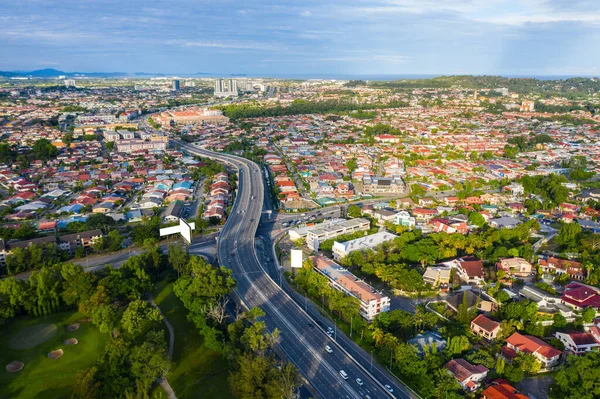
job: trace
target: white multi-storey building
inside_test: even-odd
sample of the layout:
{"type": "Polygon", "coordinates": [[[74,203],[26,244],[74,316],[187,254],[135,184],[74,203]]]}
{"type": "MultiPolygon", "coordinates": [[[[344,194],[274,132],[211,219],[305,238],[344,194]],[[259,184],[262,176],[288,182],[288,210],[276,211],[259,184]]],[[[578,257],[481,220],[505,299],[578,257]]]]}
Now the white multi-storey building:
{"type": "Polygon", "coordinates": [[[232,79],[215,79],[214,95],[217,97],[223,97],[238,96],[238,91],[237,84],[236,80],[232,79]]]}
{"type": "Polygon", "coordinates": [[[307,232],[306,241],[307,246],[314,251],[318,251],[320,244],[324,241],[344,234],[348,234],[360,231],[365,231],[370,229],[370,221],[363,218],[356,218],[358,219],[342,220],[338,223],[325,225],[316,225],[307,232]]]}
{"type": "Polygon", "coordinates": [[[390,302],[389,297],[385,296],[378,292],[368,284],[335,262],[322,256],[315,256],[311,258],[315,270],[326,276],[329,280],[330,285],[346,294],[357,298],[360,302],[360,315],[364,318],[369,321],[373,320],[379,313],[389,311],[390,309],[390,302]]]}
{"type": "Polygon", "coordinates": [[[382,243],[390,241],[397,237],[396,235],[386,232],[379,232],[374,234],[362,237],[352,240],[344,242],[335,242],[332,248],[334,259],[338,260],[350,254],[351,252],[359,250],[373,250],[382,243]]]}

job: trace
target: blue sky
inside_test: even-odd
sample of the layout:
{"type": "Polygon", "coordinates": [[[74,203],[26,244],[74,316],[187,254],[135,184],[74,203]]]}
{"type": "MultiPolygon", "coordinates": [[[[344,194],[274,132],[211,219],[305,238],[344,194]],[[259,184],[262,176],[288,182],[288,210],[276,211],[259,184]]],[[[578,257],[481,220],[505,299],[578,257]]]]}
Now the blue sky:
{"type": "Polygon", "coordinates": [[[20,0],[16,1],[0,0],[0,70],[26,70],[50,67],[67,71],[91,71],[154,72],[177,74],[204,72],[214,73],[281,74],[493,74],[516,75],[600,75],[600,0],[329,0],[279,1],[257,0],[172,0],[159,2],[150,0],[20,0]]]}

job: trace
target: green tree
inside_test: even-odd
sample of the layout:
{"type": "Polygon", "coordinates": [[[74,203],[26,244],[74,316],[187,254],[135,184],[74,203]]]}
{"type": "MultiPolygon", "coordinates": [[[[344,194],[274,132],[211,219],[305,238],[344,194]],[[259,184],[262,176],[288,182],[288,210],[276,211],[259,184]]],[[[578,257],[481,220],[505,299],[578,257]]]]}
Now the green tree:
{"type": "Polygon", "coordinates": [[[468,219],[470,224],[472,224],[481,227],[485,225],[486,223],[485,218],[478,212],[471,212],[468,219]]]}
{"type": "Polygon", "coordinates": [[[87,301],[94,292],[97,280],[97,275],[93,273],[86,273],[81,266],[70,263],[66,263],[61,266],[61,275],[63,279],[62,292],[62,298],[67,305],[77,305],[82,302],[87,301]]]}
{"type": "Polygon", "coordinates": [[[597,352],[590,352],[582,356],[574,355],[568,355],[565,367],[554,376],[554,383],[550,392],[550,397],[554,399],[564,398],[573,399],[591,399],[600,397],[600,354],[597,352]]]}
{"type": "Polygon", "coordinates": [[[110,251],[114,252],[118,251],[122,249],[123,239],[123,237],[121,233],[117,230],[111,230],[108,234],[106,238],[107,238],[108,242],[107,246],[110,251]]]}
{"type": "Polygon", "coordinates": [[[187,268],[190,259],[189,254],[186,248],[180,243],[169,244],[168,250],[169,256],[169,263],[174,270],[177,271],[178,276],[183,275],[181,274],[187,275],[189,272],[187,268]]]}
{"type": "Polygon", "coordinates": [[[501,376],[504,374],[506,364],[504,358],[501,356],[497,356],[497,358],[495,368],[496,373],[501,376]]]}
{"type": "Polygon", "coordinates": [[[360,207],[356,205],[351,205],[348,207],[347,214],[348,216],[352,218],[358,218],[362,216],[362,211],[360,207]]]}
{"type": "Polygon", "coordinates": [[[357,168],[358,166],[357,161],[355,157],[352,158],[346,162],[345,166],[348,168],[348,173],[351,177],[353,173],[357,168]]]}
{"type": "Polygon", "coordinates": [[[123,329],[133,336],[137,336],[148,324],[160,320],[161,318],[159,310],[147,304],[149,303],[140,300],[136,300],[129,303],[121,318],[121,322],[123,329]]]}
{"type": "Polygon", "coordinates": [[[581,226],[577,223],[566,223],[561,226],[558,234],[554,240],[559,244],[563,246],[568,249],[575,248],[577,245],[577,238],[582,230],[581,226]]]}
{"type": "Polygon", "coordinates": [[[141,345],[134,347],[131,351],[130,359],[131,367],[131,373],[135,378],[137,382],[141,384],[147,393],[156,379],[165,375],[168,370],[169,364],[167,357],[167,345],[164,336],[164,330],[159,331],[151,331],[147,334],[146,339],[141,345]]]}
{"type": "Polygon", "coordinates": [[[58,154],[58,149],[52,145],[50,141],[47,139],[42,138],[37,140],[34,145],[32,149],[33,155],[35,159],[39,159],[44,161],[55,158],[58,154]]]}
{"type": "Polygon", "coordinates": [[[581,318],[583,323],[588,324],[592,322],[596,315],[596,313],[595,309],[591,307],[586,307],[582,312],[581,318]]]}
{"type": "Polygon", "coordinates": [[[100,389],[100,382],[96,380],[96,375],[98,370],[95,366],[90,368],[78,371],[75,378],[75,383],[71,395],[71,399],[88,399],[97,397],[100,389]]]}
{"type": "Polygon", "coordinates": [[[463,294],[462,300],[457,309],[457,311],[456,320],[460,323],[464,325],[466,325],[470,323],[471,319],[470,320],[469,308],[466,290],[463,294]]]}
{"type": "Polygon", "coordinates": [[[411,193],[413,196],[417,196],[421,197],[425,195],[428,192],[419,184],[412,184],[411,187],[411,193]]]}

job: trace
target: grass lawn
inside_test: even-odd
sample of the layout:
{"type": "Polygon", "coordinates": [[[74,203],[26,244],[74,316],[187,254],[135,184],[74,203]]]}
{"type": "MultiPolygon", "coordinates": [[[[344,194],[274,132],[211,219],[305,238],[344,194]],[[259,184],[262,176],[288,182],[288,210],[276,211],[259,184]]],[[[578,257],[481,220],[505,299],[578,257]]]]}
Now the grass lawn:
{"type": "Polygon", "coordinates": [[[227,361],[218,353],[206,348],[201,337],[194,326],[186,319],[187,311],[179,299],[174,295],[172,283],[166,284],[162,283],[154,290],[154,300],[172,325],[175,331],[175,340],[174,351],[171,368],[168,375],[168,379],[178,398],[228,399],[233,397],[230,390],[228,380],[229,373],[227,361]]]}
{"type": "Polygon", "coordinates": [[[32,317],[26,316],[15,318],[0,328],[0,399],[31,398],[39,398],[48,399],[69,397],[77,371],[90,367],[94,364],[98,356],[103,350],[108,339],[108,334],[101,334],[90,322],[82,322],[80,328],[71,333],[65,327],[85,317],[76,311],[68,311],[44,317],[32,317]],[[56,332],[47,336],[47,340],[27,349],[13,349],[22,336],[23,341],[30,339],[22,331],[36,331],[33,327],[41,324],[56,325],[56,332]],[[8,373],[4,367],[13,360],[23,361],[26,365],[22,371],[15,373],[8,373]],[[64,349],[64,355],[58,359],[52,360],[47,358],[47,353],[57,349],[64,349]],[[69,338],[77,338],[80,342],[76,345],[65,345],[63,341],[69,338]]]}

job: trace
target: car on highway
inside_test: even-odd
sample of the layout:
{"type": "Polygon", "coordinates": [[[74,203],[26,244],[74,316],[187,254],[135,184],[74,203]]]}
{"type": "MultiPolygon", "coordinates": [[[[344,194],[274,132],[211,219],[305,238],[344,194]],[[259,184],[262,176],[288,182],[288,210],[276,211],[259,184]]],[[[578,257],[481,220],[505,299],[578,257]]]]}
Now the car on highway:
{"type": "Polygon", "coordinates": [[[347,374],[344,370],[340,370],[339,374],[340,374],[342,378],[346,380],[348,379],[348,375],[347,374]]]}
{"type": "Polygon", "coordinates": [[[395,392],[394,391],[392,387],[390,385],[386,384],[384,386],[386,389],[387,390],[391,393],[395,392]]]}
{"type": "Polygon", "coordinates": [[[363,386],[364,385],[363,381],[359,378],[356,378],[355,382],[356,380],[356,382],[359,386],[363,386]]]}
{"type": "Polygon", "coordinates": [[[325,346],[325,350],[327,353],[331,353],[333,352],[332,348],[328,345],[325,346]]]}

